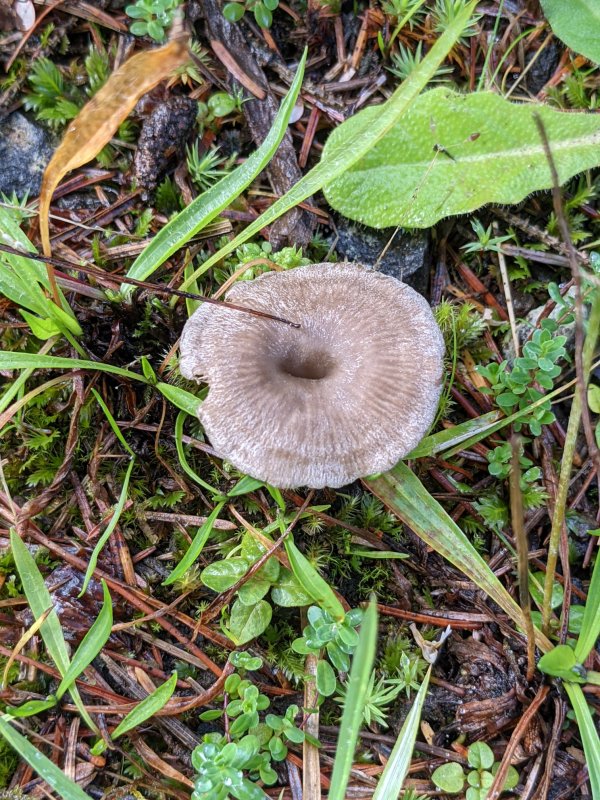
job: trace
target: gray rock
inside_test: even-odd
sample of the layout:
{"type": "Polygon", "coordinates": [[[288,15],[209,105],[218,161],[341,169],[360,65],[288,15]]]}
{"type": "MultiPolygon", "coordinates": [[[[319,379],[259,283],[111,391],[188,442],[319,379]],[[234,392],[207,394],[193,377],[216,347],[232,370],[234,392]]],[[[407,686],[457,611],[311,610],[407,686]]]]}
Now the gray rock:
{"type": "Polygon", "coordinates": [[[44,170],[53,153],[54,147],[48,132],[19,112],[14,112],[0,122],[0,192],[10,196],[13,192],[20,198],[27,193],[31,196],[38,196],[44,170]]]}
{"type": "Polygon", "coordinates": [[[370,228],[339,216],[336,220],[338,238],[334,249],[340,257],[371,267],[377,265],[377,269],[408,284],[425,297],[428,297],[429,285],[429,274],[431,262],[431,244],[429,230],[418,230],[413,232],[399,231],[394,236],[395,228],[376,229],[370,228]],[[383,258],[377,261],[393,235],[394,237],[383,258]]]}

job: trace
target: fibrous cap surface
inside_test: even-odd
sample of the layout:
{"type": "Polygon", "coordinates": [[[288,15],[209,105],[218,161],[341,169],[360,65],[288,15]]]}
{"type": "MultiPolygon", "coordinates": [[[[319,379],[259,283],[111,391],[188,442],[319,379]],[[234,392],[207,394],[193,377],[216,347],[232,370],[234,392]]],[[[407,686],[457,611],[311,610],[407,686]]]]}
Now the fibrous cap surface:
{"type": "Polygon", "coordinates": [[[185,377],[209,383],[209,393],[197,412],[213,447],[224,458],[249,475],[279,487],[340,487],[366,475],[385,471],[416,446],[433,421],[441,389],[444,347],[442,336],[425,299],[402,282],[352,263],[308,265],[283,272],[267,273],[252,281],[236,283],[226,296],[228,301],[299,322],[301,329],[213,305],[203,304],[186,323],[182,336],[180,370],[185,377]]]}

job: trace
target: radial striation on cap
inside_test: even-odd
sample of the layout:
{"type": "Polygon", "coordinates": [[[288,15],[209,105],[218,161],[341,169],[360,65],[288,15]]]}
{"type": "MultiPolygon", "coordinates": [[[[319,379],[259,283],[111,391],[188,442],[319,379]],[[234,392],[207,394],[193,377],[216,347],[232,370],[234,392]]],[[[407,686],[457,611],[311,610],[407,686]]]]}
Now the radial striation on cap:
{"type": "Polygon", "coordinates": [[[209,393],[197,412],[215,451],[243,472],[278,487],[340,487],[360,477],[388,470],[419,443],[434,419],[441,390],[444,348],[443,339],[427,301],[404,283],[353,263],[308,265],[283,272],[267,273],[252,281],[235,283],[225,298],[230,302],[276,315],[300,324],[297,328],[206,303],[189,318],[182,333],[180,371],[185,377],[208,383],[209,393]]]}

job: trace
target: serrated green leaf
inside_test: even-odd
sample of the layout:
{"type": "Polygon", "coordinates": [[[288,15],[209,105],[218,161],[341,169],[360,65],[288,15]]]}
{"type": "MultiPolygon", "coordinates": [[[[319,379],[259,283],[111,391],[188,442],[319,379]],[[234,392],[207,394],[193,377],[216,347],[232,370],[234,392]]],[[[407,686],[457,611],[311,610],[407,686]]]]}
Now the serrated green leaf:
{"type": "MultiPolygon", "coordinates": [[[[437,88],[424,93],[413,103],[400,121],[357,163],[324,189],[329,204],[345,216],[376,228],[395,226],[426,228],[446,216],[466,213],[489,203],[515,204],[533,192],[552,187],[552,178],[543,146],[535,123],[534,112],[538,113],[544,123],[561,184],[577,173],[600,164],[600,120],[596,114],[560,112],[548,107],[512,103],[493,93],[460,94],[447,88],[437,88]]],[[[327,140],[322,157],[324,163],[360,130],[376,122],[382,111],[376,106],[363,110],[335,129],[327,140]]]]}
{"type": "Polygon", "coordinates": [[[599,36],[600,24],[600,3],[596,0],[545,0],[541,0],[542,9],[555,35],[576,52],[580,53],[595,63],[600,65],[600,40],[599,36]]]}

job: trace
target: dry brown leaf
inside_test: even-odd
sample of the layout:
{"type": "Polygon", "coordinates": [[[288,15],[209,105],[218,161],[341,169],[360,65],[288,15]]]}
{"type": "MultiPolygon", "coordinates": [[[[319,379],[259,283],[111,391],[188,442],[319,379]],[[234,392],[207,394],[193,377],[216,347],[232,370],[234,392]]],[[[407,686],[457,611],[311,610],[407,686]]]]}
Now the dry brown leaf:
{"type": "Polygon", "coordinates": [[[194,784],[186,776],[166,762],[152,750],[138,734],[129,731],[128,735],[137,753],[141,756],[148,766],[155,770],[157,774],[177,781],[193,789],[194,784]]]}
{"type": "Polygon", "coordinates": [[[141,97],[168,76],[173,70],[186,62],[188,55],[186,40],[178,37],[162,47],[138,53],[129,59],[109,77],[106,83],[84,107],[69,126],[62,141],[55,152],[44,173],[39,203],[39,222],[44,255],[51,256],[48,220],[51,199],[54,191],[66,173],[86,163],[96,156],[110,140],[141,97]]]}

